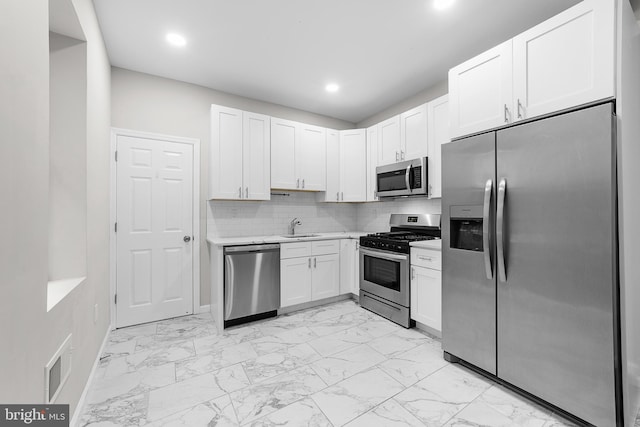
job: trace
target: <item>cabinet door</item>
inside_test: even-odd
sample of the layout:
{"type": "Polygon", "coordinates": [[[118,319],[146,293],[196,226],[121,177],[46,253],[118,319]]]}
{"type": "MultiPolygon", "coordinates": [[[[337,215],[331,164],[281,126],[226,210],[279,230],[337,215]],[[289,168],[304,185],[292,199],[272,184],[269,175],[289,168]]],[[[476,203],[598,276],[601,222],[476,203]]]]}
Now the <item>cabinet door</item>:
{"type": "Polygon", "coordinates": [[[615,95],[614,82],[615,46],[614,15],[615,1],[585,0],[523,33],[513,38],[514,86],[517,118],[528,118],[613,96],[615,95]]]}
{"type": "Polygon", "coordinates": [[[311,301],[311,288],[312,258],[308,257],[300,257],[302,258],[281,259],[281,307],[285,307],[299,304],[311,301]]]}
{"type": "Polygon", "coordinates": [[[296,161],[295,157],[296,147],[296,143],[299,139],[300,135],[299,124],[295,122],[271,117],[271,188],[284,189],[296,189],[296,161]]]}
{"type": "Polygon", "coordinates": [[[367,173],[366,184],[366,201],[377,201],[376,193],[377,189],[376,176],[376,168],[378,165],[378,135],[379,137],[378,125],[370,126],[366,131],[366,159],[367,157],[366,166],[367,173]]]}
{"type": "Polygon", "coordinates": [[[270,116],[253,113],[243,112],[243,172],[244,198],[254,200],[270,200],[270,180],[271,176],[270,159],[271,152],[270,147],[270,116]]]}
{"type": "Polygon", "coordinates": [[[378,124],[379,133],[378,158],[378,165],[384,165],[393,163],[400,160],[400,116],[395,116],[378,124]]]}
{"type": "Polygon", "coordinates": [[[400,115],[401,145],[400,160],[408,160],[426,156],[428,155],[427,133],[428,127],[427,104],[423,104],[400,115]]]}
{"type": "Polygon", "coordinates": [[[354,251],[355,243],[355,239],[344,239],[340,241],[340,284],[339,291],[340,295],[352,293],[356,293],[354,289],[356,288],[354,280],[355,277],[354,272],[355,266],[354,259],[355,249],[354,251]]]}
{"type": "Polygon", "coordinates": [[[411,288],[411,318],[421,323],[438,331],[441,331],[441,311],[442,301],[441,289],[442,285],[441,272],[436,270],[420,267],[412,267],[411,288]]]}
{"type": "Polygon", "coordinates": [[[341,201],[350,202],[358,202],[366,200],[366,137],[364,129],[355,129],[357,130],[340,131],[341,169],[340,173],[341,181],[341,201]]]}
{"type": "Polygon", "coordinates": [[[326,165],[326,189],[324,195],[323,201],[330,202],[338,202],[340,195],[340,140],[338,131],[327,129],[326,138],[326,148],[327,152],[326,165]]]}
{"type": "Polygon", "coordinates": [[[434,198],[440,198],[442,194],[442,176],[441,145],[450,142],[449,133],[450,126],[449,119],[449,109],[448,96],[445,95],[428,103],[427,107],[428,111],[428,146],[429,144],[428,165],[429,197],[434,198]]]}
{"type": "Polygon", "coordinates": [[[297,176],[300,180],[300,189],[316,191],[326,191],[326,129],[320,127],[308,125],[301,125],[301,138],[300,143],[296,143],[296,171],[297,176]]]}
{"type": "Polygon", "coordinates": [[[241,199],[243,194],[242,183],[243,160],[242,127],[242,111],[235,109],[211,105],[211,140],[209,178],[209,199],[241,199]]]}
{"type": "Polygon", "coordinates": [[[512,41],[510,40],[481,54],[449,70],[449,89],[451,136],[453,138],[497,127],[513,121],[512,94],[512,41]]]}
{"type": "Polygon", "coordinates": [[[327,298],[339,295],[340,287],[340,260],[339,254],[332,254],[313,257],[312,274],[312,293],[311,300],[317,300],[327,298]]]}

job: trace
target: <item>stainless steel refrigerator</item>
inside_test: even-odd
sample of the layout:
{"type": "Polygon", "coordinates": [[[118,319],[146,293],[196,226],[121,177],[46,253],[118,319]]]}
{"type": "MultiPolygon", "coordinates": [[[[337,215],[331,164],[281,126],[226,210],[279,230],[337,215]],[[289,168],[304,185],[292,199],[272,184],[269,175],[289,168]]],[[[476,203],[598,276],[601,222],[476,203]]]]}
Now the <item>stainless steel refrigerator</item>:
{"type": "Polygon", "coordinates": [[[453,361],[462,360],[593,425],[600,426],[622,425],[622,383],[617,243],[615,120],[613,104],[607,103],[455,141],[442,147],[443,169],[442,226],[443,248],[443,320],[442,343],[446,358],[453,361]]]}

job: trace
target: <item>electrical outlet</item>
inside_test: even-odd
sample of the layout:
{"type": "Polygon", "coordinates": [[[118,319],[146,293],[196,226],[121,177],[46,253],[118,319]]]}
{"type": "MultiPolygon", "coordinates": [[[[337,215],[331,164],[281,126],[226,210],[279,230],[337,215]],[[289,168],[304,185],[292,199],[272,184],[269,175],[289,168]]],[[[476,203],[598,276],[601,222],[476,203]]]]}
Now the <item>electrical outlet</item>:
{"type": "Polygon", "coordinates": [[[97,323],[98,319],[98,306],[97,302],[94,306],[94,324],[97,323]]]}

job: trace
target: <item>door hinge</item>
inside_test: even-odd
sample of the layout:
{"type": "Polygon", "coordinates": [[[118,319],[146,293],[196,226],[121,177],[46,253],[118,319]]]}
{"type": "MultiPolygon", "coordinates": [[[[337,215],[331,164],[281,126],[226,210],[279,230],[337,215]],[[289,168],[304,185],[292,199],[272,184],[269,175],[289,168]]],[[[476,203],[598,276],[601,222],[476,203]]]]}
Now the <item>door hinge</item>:
{"type": "Polygon", "coordinates": [[[115,160],[117,163],[118,159],[118,151],[115,151],[115,160]]]}
{"type": "Polygon", "coordinates": [[[117,292],[114,296],[114,304],[117,304],[117,292]]]}
{"type": "Polygon", "coordinates": [[[114,227],[114,232],[118,233],[117,232],[117,222],[115,222],[114,227]]]}

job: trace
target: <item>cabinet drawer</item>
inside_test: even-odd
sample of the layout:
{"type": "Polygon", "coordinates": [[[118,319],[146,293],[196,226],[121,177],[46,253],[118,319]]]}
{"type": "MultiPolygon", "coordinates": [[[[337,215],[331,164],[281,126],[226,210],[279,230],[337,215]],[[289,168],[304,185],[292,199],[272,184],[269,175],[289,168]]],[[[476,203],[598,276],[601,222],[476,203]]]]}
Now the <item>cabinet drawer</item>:
{"type": "Polygon", "coordinates": [[[339,240],[326,240],[322,241],[311,241],[311,251],[313,255],[338,254],[340,250],[339,240]]]}
{"type": "Polygon", "coordinates": [[[312,252],[312,242],[306,241],[300,241],[302,242],[288,243],[282,243],[280,246],[280,255],[281,259],[293,258],[298,257],[310,256],[312,252]]]}
{"type": "Polygon", "coordinates": [[[437,270],[441,270],[442,260],[441,251],[419,248],[411,248],[411,265],[416,266],[428,268],[437,270]]]}

